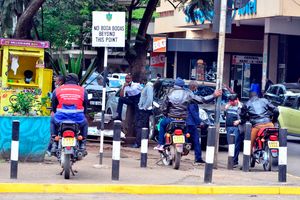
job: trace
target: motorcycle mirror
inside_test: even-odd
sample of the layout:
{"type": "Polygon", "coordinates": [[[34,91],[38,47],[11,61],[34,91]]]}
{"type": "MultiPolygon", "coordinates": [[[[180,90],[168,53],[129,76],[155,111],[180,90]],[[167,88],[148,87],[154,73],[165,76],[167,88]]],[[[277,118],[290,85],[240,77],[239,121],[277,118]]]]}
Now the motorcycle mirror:
{"type": "Polygon", "coordinates": [[[157,108],[161,107],[160,106],[157,102],[153,101],[153,106],[157,108]]]}
{"type": "Polygon", "coordinates": [[[88,94],[88,100],[92,99],[93,98],[93,94],[88,94]]]}

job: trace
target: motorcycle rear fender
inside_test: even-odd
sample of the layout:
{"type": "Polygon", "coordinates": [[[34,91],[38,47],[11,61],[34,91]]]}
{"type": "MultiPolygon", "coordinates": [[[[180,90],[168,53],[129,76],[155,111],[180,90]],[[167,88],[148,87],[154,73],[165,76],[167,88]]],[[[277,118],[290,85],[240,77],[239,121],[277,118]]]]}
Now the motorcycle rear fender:
{"type": "Polygon", "coordinates": [[[276,158],[277,156],[278,158],[278,153],[279,153],[278,149],[270,149],[271,155],[271,156],[276,158]]]}
{"type": "Polygon", "coordinates": [[[74,154],[74,148],[72,147],[69,149],[68,150],[65,146],[64,148],[64,154],[74,154]]]}
{"type": "Polygon", "coordinates": [[[184,144],[175,144],[176,151],[182,153],[183,152],[183,148],[184,144]]]}

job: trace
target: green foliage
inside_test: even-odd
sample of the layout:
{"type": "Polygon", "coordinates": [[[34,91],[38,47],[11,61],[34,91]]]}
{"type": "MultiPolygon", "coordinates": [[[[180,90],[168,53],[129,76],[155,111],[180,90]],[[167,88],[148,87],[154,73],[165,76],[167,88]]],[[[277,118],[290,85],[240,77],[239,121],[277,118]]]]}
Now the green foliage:
{"type": "Polygon", "coordinates": [[[36,101],[35,95],[30,92],[20,92],[16,95],[10,98],[15,97],[14,102],[9,102],[11,103],[10,107],[12,111],[14,114],[23,115],[29,115],[33,109],[34,106],[39,106],[37,105],[41,102],[36,101]]]}
{"type": "Polygon", "coordinates": [[[66,48],[70,48],[73,42],[78,45],[81,45],[83,38],[83,36],[91,32],[92,11],[99,11],[104,10],[108,11],[113,10],[120,10],[120,7],[114,4],[112,5],[110,0],[84,0],[86,1],[78,0],[66,0],[62,1],[54,0],[47,0],[44,4],[43,8],[44,28],[44,33],[42,34],[41,12],[38,18],[39,23],[38,30],[40,36],[43,35],[43,39],[48,41],[52,44],[52,49],[57,49],[61,47],[66,48]]]}
{"type": "Polygon", "coordinates": [[[68,75],[67,74],[67,70],[64,59],[63,57],[59,57],[58,62],[59,63],[60,73],[64,76],[68,75]]]}
{"type": "Polygon", "coordinates": [[[79,85],[83,85],[86,81],[92,74],[94,72],[95,72],[97,64],[98,64],[98,60],[97,59],[93,59],[86,71],[86,72],[83,76],[79,82],[79,85]]]}
{"type": "MultiPolygon", "coordinates": [[[[133,10],[132,14],[132,18],[137,20],[141,20],[144,14],[145,10],[145,8],[141,8],[133,10]]],[[[157,17],[160,15],[156,12],[154,12],[152,18],[152,20],[155,20],[153,19],[157,17]]]]}

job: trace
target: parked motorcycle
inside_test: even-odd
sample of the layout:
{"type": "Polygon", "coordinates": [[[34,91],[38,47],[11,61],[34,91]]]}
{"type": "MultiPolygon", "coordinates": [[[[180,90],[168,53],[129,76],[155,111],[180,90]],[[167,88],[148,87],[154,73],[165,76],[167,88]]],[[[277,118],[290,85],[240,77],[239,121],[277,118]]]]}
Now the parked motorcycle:
{"type": "Polygon", "coordinates": [[[270,171],[273,169],[278,167],[279,142],[278,140],[279,130],[278,128],[261,128],[258,133],[254,144],[250,162],[250,167],[254,167],[256,163],[261,164],[263,164],[263,167],[265,171],[270,171]]]}
{"type": "Polygon", "coordinates": [[[183,156],[188,155],[188,154],[191,149],[191,144],[187,142],[187,139],[190,138],[190,134],[186,132],[186,125],[185,121],[181,120],[177,120],[170,122],[170,123],[167,127],[167,131],[165,135],[165,141],[164,150],[159,152],[161,156],[162,162],[166,165],[172,165],[173,163],[173,168],[175,169],[179,169],[181,160],[181,156],[183,156]]]}
{"type": "Polygon", "coordinates": [[[76,161],[81,160],[82,160],[82,158],[88,154],[85,150],[80,149],[80,145],[83,139],[83,138],[80,134],[79,125],[72,121],[64,121],[60,124],[58,132],[58,136],[55,137],[55,141],[57,141],[53,144],[57,145],[56,155],[61,166],[63,168],[60,174],[61,176],[64,172],[64,176],[65,180],[70,178],[70,174],[71,172],[74,177],[75,174],[72,168],[72,166],[76,161]]]}

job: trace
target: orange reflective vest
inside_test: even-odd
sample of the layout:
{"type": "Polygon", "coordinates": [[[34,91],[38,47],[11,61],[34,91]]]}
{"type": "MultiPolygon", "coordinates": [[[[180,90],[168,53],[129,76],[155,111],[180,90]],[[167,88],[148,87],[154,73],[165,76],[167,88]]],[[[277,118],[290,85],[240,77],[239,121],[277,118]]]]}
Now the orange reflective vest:
{"type": "Polygon", "coordinates": [[[83,104],[84,100],[84,88],[80,86],[73,84],[66,84],[68,85],[63,85],[57,88],[56,90],[56,94],[58,101],[57,111],[68,113],[68,112],[72,113],[77,112],[83,112],[84,110],[83,104]]]}

